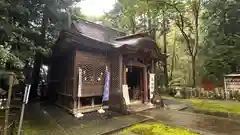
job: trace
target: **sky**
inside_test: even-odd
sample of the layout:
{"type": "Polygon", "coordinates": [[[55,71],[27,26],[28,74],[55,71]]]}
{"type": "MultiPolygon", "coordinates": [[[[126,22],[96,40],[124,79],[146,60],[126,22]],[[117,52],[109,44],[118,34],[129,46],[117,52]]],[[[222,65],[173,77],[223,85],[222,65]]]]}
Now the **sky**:
{"type": "Polygon", "coordinates": [[[104,15],[104,12],[106,12],[110,11],[113,7],[116,1],[117,0],[83,0],[83,1],[76,4],[76,6],[77,6],[81,7],[81,11],[84,15],[89,16],[94,16],[98,17],[104,15]]]}

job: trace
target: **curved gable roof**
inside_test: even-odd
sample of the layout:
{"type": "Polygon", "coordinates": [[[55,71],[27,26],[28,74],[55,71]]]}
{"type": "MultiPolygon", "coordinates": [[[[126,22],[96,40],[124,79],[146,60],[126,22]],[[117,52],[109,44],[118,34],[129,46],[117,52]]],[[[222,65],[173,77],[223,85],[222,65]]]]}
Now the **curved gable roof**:
{"type": "Polygon", "coordinates": [[[157,53],[157,54],[161,54],[160,48],[158,47],[156,43],[148,34],[149,33],[140,33],[126,36],[126,34],[120,31],[91,22],[82,19],[77,22],[74,22],[72,26],[71,31],[66,32],[67,35],[74,39],[82,45],[90,47],[108,50],[111,49],[130,48],[135,49],[133,50],[146,49],[151,50],[157,53]]]}
{"type": "Polygon", "coordinates": [[[112,28],[111,28],[98,24],[88,21],[81,19],[82,20],[78,20],[78,22],[73,22],[73,26],[77,29],[77,32],[81,33],[83,35],[95,40],[102,42],[110,42],[114,39],[121,36],[125,36],[126,35],[125,33],[112,28]]]}

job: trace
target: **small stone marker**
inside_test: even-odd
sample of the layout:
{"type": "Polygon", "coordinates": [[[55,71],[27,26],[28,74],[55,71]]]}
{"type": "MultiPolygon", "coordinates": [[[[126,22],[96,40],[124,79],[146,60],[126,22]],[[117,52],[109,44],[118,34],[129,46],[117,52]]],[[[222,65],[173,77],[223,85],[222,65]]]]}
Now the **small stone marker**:
{"type": "Polygon", "coordinates": [[[103,114],[101,113],[105,113],[105,109],[104,111],[102,107],[98,110],[98,113],[103,114]]]}
{"type": "Polygon", "coordinates": [[[79,118],[83,117],[85,115],[80,112],[79,112],[75,114],[74,113],[74,117],[79,118]]]}

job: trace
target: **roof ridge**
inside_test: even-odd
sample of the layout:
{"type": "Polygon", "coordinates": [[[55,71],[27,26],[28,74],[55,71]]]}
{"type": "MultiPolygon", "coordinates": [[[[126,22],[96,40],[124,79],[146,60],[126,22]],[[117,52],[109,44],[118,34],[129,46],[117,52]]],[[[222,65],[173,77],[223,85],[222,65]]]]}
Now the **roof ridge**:
{"type": "Polygon", "coordinates": [[[83,21],[87,23],[90,23],[98,27],[100,27],[106,29],[113,30],[117,32],[121,32],[121,33],[125,34],[127,33],[116,28],[114,28],[104,25],[95,23],[95,22],[81,18],[80,18],[76,21],[74,22],[76,22],[80,21],[78,20],[83,21]]]}
{"type": "Polygon", "coordinates": [[[113,40],[117,40],[116,41],[132,38],[137,37],[137,36],[142,37],[150,37],[148,34],[148,32],[144,32],[140,33],[137,33],[129,35],[118,37],[113,40]]]}

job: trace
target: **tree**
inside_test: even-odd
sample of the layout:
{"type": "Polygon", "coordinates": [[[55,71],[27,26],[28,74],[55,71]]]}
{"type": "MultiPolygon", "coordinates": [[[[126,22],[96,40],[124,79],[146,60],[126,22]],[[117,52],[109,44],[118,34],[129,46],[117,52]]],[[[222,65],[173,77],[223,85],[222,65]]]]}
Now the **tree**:
{"type": "MultiPolygon", "coordinates": [[[[37,42],[36,46],[40,47],[41,48],[45,47],[49,48],[51,44],[55,43],[50,40],[55,41],[52,39],[56,39],[56,37],[53,37],[52,32],[53,31],[49,31],[49,26],[53,24],[59,27],[61,28],[59,29],[70,29],[72,22],[72,14],[70,6],[72,5],[74,1],[73,0],[69,1],[65,0],[57,0],[49,1],[45,0],[47,1],[41,1],[44,3],[37,3],[42,5],[41,14],[42,15],[40,29],[40,33],[41,33],[39,37],[41,39],[37,42]],[[51,35],[49,36],[46,35],[51,35]]],[[[36,52],[34,62],[33,79],[32,92],[33,90],[32,95],[33,97],[36,96],[37,92],[36,90],[38,86],[40,79],[40,68],[42,64],[42,56],[43,56],[41,52],[36,52]]]]}
{"type": "Polygon", "coordinates": [[[19,68],[23,68],[26,61],[30,61],[34,62],[33,80],[34,78],[32,89],[33,94],[36,94],[36,89],[39,81],[39,77],[40,67],[42,63],[42,57],[45,57],[49,56],[51,48],[58,36],[59,30],[70,28],[72,18],[71,5],[78,0],[39,0],[27,0],[29,1],[21,0],[16,1],[14,0],[4,0],[0,2],[0,25],[1,23],[0,32],[0,58],[4,58],[0,61],[4,68],[8,69],[19,68]]]}
{"type": "Polygon", "coordinates": [[[193,82],[192,86],[195,87],[196,85],[196,58],[198,54],[199,48],[199,17],[201,5],[201,0],[194,0],[180,1],[176,0],[171,3],[167,2],[166,4],[174,10],[175,10],[175,13],[173,13],[172,18],[175,22],[176,25],[179,29],[181,33],[184,38],[187,50],[187,54],[191,57],[192,73],[192,78],[193,82]],[[190,11],[192,12],[187,12],[190,11]]]}
{"type": "Polygon", "coordinates": [[[239,49],[240,37],[239,35],[240,31],[240,27],[238,19],[240,18],[239,9],[240,3],[236,0],[228,1],[230,0],[216,0],[214,1],[208,1],[204,3],[204,8],[205,10],[203,16],[203,22],[205,27],[203,28],[204,32],[204,45],[200,54],[204,61],[202,72],[206,78],[217,84],[222,84],[223,76],[225,74],[236,72],[236,67],[239,67],[240,57],[239,49]]]}
{"type": "MultiPolygon", "coordinates": [[[[162,4],[157,2],[157,0],[134,0],[130,1],[126,0],[119,0],[116,4],[114,9],[111,12],[107,13],[104,19],[110,21],[112,25],[111,26],[122,29],[123,28],[130,33],[147,32],[149,32],[150,36],[154,39],[158,38],[160,36],[166,37],[164,39],[163,45],[164,47],[164,53],[167,53],[167,47],[166,36],[168,28],[168,19],[165,17],[167,16],[167,12],[166,7],[162,4]],[[158,36],[156,35],[159,34],[158,36]]],[[[166,87],[168,84],[168,75],[167,64],[167,60],[165,60],[163,65],[164,65],[165,83],[166,87]]]]}

